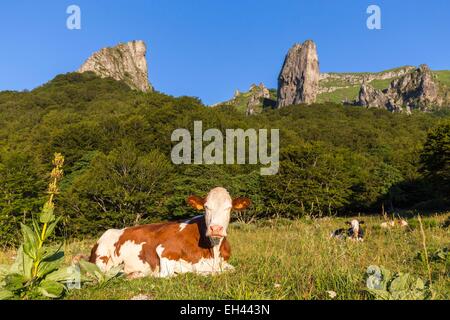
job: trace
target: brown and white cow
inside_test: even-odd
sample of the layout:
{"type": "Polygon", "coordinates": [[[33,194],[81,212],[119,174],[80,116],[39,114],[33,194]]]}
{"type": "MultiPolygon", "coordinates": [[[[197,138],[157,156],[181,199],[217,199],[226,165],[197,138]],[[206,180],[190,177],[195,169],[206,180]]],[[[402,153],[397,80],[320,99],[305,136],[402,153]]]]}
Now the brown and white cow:
{"type": "Polygon", "coordinates": [[[232,199],[226,189],[219,187],[211,190],[205,198],[190,196],[187,201],[195,209],[205,211],[205,214],[182,222],[170,222],[144,225],[120,229],[111,229],[106,231],[93,247],[89,261],[96,264],[103,271],[107,271],[113,267],[123,264],[125,274],[132,278],[148,276],[169,277],[181,273],[192,272],[204,274],[211,274],[234,269],[228,262],[230,255],[230,245],[227,239],[227,229],[230,218],[231,210],[242,210],[250,206],[250,200],[246,198],[232,199]]]}

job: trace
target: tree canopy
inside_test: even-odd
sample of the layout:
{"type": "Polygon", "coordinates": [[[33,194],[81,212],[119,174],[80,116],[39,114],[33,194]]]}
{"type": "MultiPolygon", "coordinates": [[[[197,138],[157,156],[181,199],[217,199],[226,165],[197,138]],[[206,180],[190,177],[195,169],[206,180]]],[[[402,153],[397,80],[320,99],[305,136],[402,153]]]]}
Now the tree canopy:
{"type": "Polygon", "coordinates": [[[13,243],[17,237],[18,225],[28,219],[45,201],[45,183],[52,155],[57,151],[66,157],[65,172],[57,207],[64,219],[59,234],[66,236],[79,236],[98,233],[112,227],[118,228],[135,224],[186,217],[196,214],[184,202],[189,194],[204,195],[213,186],[223,186],[236,196],[249,196],[253,202],[253,208],[246,214],[259,218],[275,216],[298,217],[305,215],[317,216],[378,211],[382,203],[394,208],[411,208],[425,201],[437,199],[447,207],[449,179],[449,122],[440,123],[449,117],[449,113],[430,114],[417,112],[410,116],[374,109],[344,106],[330,103],[292,106],[277,110],[267,110],[258,115],[246,116],[231,106],[207,107],[196,97],[173,97],[158,92],[144,93],[129,89],[125,84],[109,79],[100,79],[91,73],[59,75],[48,83],[30,92],[0,92],[0,238],[3,244],[13,243]],[[276,176],[260,176],[258,165],[174,165],[170,158],[172,146],[171,135],[174,129],[183,128],[193,131],[193,123],[198,120],[203,121],[203,130],[215,127],[224,133],[226,129],[280,129],[280,170],[276,176]]]}

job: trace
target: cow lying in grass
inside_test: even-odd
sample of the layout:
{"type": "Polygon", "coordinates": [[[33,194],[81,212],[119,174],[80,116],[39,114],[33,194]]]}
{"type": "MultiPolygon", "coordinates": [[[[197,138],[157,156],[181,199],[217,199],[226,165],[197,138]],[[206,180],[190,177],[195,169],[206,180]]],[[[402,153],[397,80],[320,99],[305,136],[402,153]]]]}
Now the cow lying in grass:
{"type": "Polygon", "coordinates": [[[363,241],[364,239],[364,231],[360,225],[365,223],[363,222],[365,221],[360,221],[355,219],[346,223],[350,225],[350,228],[344,228],[338,229],[331,233],[330,237],[332,238],[345,239],[349,238],[356,241],[363,241]]]}
{"type": "Polygon", "coordinates": [[[230,245],[227,239],[227,230],[232,210],[245,210],[250,204],[250,199],[244,198],[232,199],[225,188],[216,188],[211,190],[205,198],[194,196],[188,197],[188,203],[197,210],[205,210],[205,214],[182,222],[172,222],[144,225],[121,229],[111,229],[106,231],[92,249],[89,261],[96,264],[102,271],[107,271],[113,267],[123,264],[125,274],[130,278],[134,278],[147,276],[168,277],[181,273],[191,272],[205,274],[212,274],[227,270],[233,270],[232,266],[227,262],[230,257],[230,245]]]}

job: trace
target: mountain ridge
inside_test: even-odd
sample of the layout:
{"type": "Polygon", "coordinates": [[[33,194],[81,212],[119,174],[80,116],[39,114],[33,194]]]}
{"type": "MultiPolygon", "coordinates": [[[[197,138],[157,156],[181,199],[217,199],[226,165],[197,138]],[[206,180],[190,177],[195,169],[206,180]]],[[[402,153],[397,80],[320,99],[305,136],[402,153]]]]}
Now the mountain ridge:
{"type": "MultiPolygon", "coordinates": [[[[365,80],[376,89],[381,90],[387,89],[392,81],[417,69],[417,67],[411,66],[402,66],[400,67],[387,69],[376,72],[328,72],[320,73],[319,87],[316,102],[319,103],[332,102],[341,104],[345,103],[349,103],[357,100],[361,86],[365,80]]],[[[450,100],[450,70],[430,70],[433,76],[438,85],[442,95],[448,104],[450,100]]],[[[239,111],[246,112],[245,106],[247,101],[251,99],[251,94],[250,90],[246,91],[242,91],[236,90],[240,92],[240,98],[238,102],[235,97],[225,101],[210,106],[230,105],[235,106],[239,111]],[[243,99],[247,96],[247,100],[243,99]]],[[[276,101],[276,88],[268,88],[272,94],[271,98],[276,101]]]]}

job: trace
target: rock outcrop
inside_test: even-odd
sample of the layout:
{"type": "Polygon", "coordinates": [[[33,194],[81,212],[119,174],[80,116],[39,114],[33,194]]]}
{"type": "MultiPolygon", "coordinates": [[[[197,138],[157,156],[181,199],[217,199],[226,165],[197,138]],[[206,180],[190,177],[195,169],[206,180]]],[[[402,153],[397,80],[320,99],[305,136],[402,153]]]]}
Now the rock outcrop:
{"type": "Polygon", "coordinates": [[[119,81],[123,81],[133,89],[143,91],[145,92],[154,90],[153,89],[148,80],[148,70],[146,58],[147,47],[143,41],[132,41],[127,43],[122,43],[114,47],[104,48],[92,55],[81,67],[78,71],[81,73],[91,71],[104,78],[109,77],[119,81]]]}
{"type": "Polygon", "coordinates": [[[309,104],[315,102],[318,91],[320,74],[319,69],[319,63],[316,45],[313,41],[308,40],[301,44],[295,44],[289,51],[286,57],[278,79],[278,99],[277,104],[278,108],[290,105],[304,103],[309,104]]]}
{"type": "Polygon", "coordinates": [[[387,98],[385,94],[380,90],[374,88],[368,84],[367,83],[363,83],[360,89],[359,96],[359,105],[366,107],[368,107],[379,108],[384,109],[387,103],[387,98]]]}
{"type": "Polygon", "coordinates": [[[440,105],[442,102],[438,94],[438,86],[434,80],[431,70],[427,65],[423,64],[413,72],[406,75],[392,82],[388,90],[388,93],[399,98],[397,102],[401,104],[415,106],[413,107],[426,108],[433,104],[440,105]]]}
{"type": "Polygon", "coordinates": [[[391,82],[389,88],[382,91],[375,89],[364,82],[361,87],[357,104],[362,106],[386,109],[390,111],[397,112],[405,111],[409,113],[411,109],[419,109],[423,111],[427,111],[431,105],[440,106],[443,102],[438,93],[438,86],[435,82],[431,71],[427,65],[421,65],[420,67],[391,82]]]}
{"type": "Polygon", "coordinates": [[[251,86],[249,91],[250,95],[250,97],[247,104],[247,109],[246,114],[249,115],[255,114],[257,111],[257,109],[264,105],[264,99],[269,99],[270,97],[270,93],[269,88],[268,90],[262,82],[258,86],[254,85],[251,86]]]}

